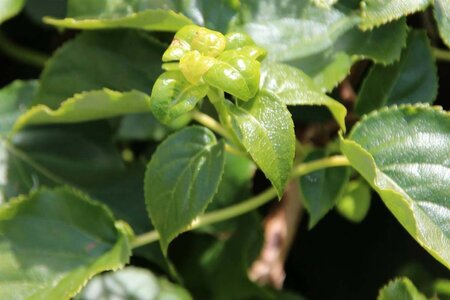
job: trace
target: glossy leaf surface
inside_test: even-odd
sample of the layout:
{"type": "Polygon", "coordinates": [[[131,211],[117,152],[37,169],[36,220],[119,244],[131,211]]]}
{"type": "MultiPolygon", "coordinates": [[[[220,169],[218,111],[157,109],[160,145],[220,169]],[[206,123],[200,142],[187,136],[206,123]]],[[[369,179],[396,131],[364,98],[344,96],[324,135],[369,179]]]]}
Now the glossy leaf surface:
{"type": "Polygon", "coordinates": [[[217,59],[217,62],[208,70],[204,76],[204,80],[210,85],[226,92],[244,101],[247,101],[254,97],[258,90],[260,78],[260,63],[256,60],[238,53],[233,50],[229,50],[220,55],[217,59]]]}
{"type": "Polygon", "coordinates": [[[222,53],[226,45],[226,40],[222,33],[195,25],[189,25],[180,29],[176,34],[172,42],[165,52],[164,52],[162,60],[165,62],[180,60],[187,52],[196,50],[201,54],[206,56],[215,57],[222,53]]]}
{"type": "Polygon", "coordinates": [[[377,65],[373,66],[369,73],[365,78],[359,93],[355,109],[360,115],[364,114],[387,105],[398,104],[415,103],[419,102],[432,103],[435,99],[437,94],[438,84],[437,70],[435,64],[428,39],[425,32],[419,31],[412,31],[409,35],[406,49],[403,50],[400,61],[387,66],[377,65]]]}
{"type": "Polygon", "coordinates": [[[296,68],[281,64],[272,63],[262,64],[262,71],[260,88],[270,91],[277,95],[286,105],[322,105],[328,108],[342,129],[345,130],[345,117],[347,112],[345,107],[340,103],[324,94],[309,77],[300,70],[296,68]]]}
{"type": "Polygon", "coordinates": [[[434,3],[434,14],[441,38],[448,47],[450,47],[450,1],[448,0],[435,0],[434,3]]]}
{"type": "Polygon", "coordinates": [[[336,209],[341,215],[347,219],[352,222],[359,223],[364,219],[368,212],[370,207],[371,193],[369,186],[362,180],[355,180],[348,183],[344,190],[342,197],[338,201],[336,205],[336,209]]]}
{"type": "Polygon", "coordinates": [[[76,191],[66,188],[60,188],[52,190],[43,189],[11,201],[0,208],[0,256],[2,264],[0,271],[0,299],[69,299],[77,293],[86,282],[94,275],[106,270],[113,270],[121,267],[128,262],[131,253],[128,243],[129,233],[124,224],[114,221],[112,214],[109,210],[76,191]]]}
{"type": "Polygon", "coordinates": [[[213,133],[204,127],[188,127],[170,136],[161,144],[153,155],[147,167],[144,183],[145,197],[147,208],[154,226],[161,236],[160,242],[162,250],[166,255],[168,245],[177,235],[186,230],[194,219],[205,211],[208,204],[212,199],[217,190],[223,171],[224,160],[223,155],[223,144],[217,142],[213,133]]]}
{"type": "Polygon", "coordinates": [[[42,124],[65,123],[72,123],[83,122],[114,117],[126,114],[150,111],[150,97],[143,93],[136,91],[122,93],[106,89],[98,91],[94,91],[77,94],[74,97],[62,102],[60,107],[56,110],[52,110],[48,107],[44,105],[38,105],[33,107],[18,118],[14,126],[15,131],[19,130],[25,126],[42,124]]]}
{"type": "Polygon", "coordinates": [[[116,31],[84,32],[60,48],[48,62],[41,76],[39,89],[34,104],[43,104],[53,108],[58,107],[61,102],[81,92],[106,88],[118,91],[129,91],[134,89],[142,92],[149,93],[154,82],[161,72],[160,65],[160,58],[163,52],[163,46],[136,31],[126,30],[114,30],[116,31]],[[80,60],[80,53],[84,54],[80,60]]]}
{"type": "MultiPolygon", "coordinates": [[[[300,187],[303,202],[310,216],[309,221],[309,228],[313,228],[335,205],[342,193],[349,178],[349,171],[347,167],[337,167],[333,168],[328,168],[307,174],[307,175],[300,177],[300,187]]],[[[306,157],[305,162],[312,161],[326,157],[326,151],[318,150],[313,152],[312,152],[306,157]]]]}
{"type": "Polygon", "coordinates": [[[347,76],[353,63],[360,59],[369,58],[379,63],[388,64],[399,58],[401,49],[405,44],[407,27],[404,19],[390,23],[370,31],[363,31],[358,28],[359,18],[352,11],[343,4],[339,3],[328,9],[317,6],[307,1],[285,0],[282,4],[267,0],[258,1],[254,0],[244,0],[242,4],[242,12],[243,24],[241,28],[251,35],[257,43],[269,51],[268,60],[282,61],[299,68],[312,78],[323,91],[332,89],[347,76]]]}
{"type": "Polygon", "coordinates": [[[148,270],[134,267],[127,267],[113,273],[107,273],[94,277],[75,299],[82,300],[133,299],[158,300],[170,299],[171,300],[192,300],[192,298],[184,288],[168,281],[167,279],[158,277],[148,270]]]}
{"type": "Polygon", "coordinates": [[[295,144],[295,138],[292,119],[290,114],[283,102],[274,94],[268,91],[260,91],[257,96],[249,101],[236,106],[228,102],[227,105],[232,121],[234,131],[250,155],[276,189],[279,197],[281,198],[293,163],[295,144]]]}
{"type": "Polygon", "coordinates": [[[25,0],[2,0],[0,3],[0,23],[1,23],[13,17],[19,13],[23,7],[25,3],[25,0]]]}
{"type": "Polygon", "coordinates": [[[389,282],[389,283],[380,290],[377,300],[396,300],[400,299],[405,300],[425,300],[427,299],[424,295],[420,293],[411,281],[408,278],[404,277],[402,278],[398,278],[389,282]]]}
{"type": "Polygon", "coordinates": [[[450,229],[448,225],[448,217],[450,213],[450,167],[449,163],[450,143],[450,118],[448,114],[438,108],[434,108],[423,105],[392,107],[375,112],[366,117],[357,125],[353,129],[348,138],[341,141],[341,149],[355,169],[362,174],[369,183],[379,194],[388,208],[405,228],[419,243],[423,247],[445,266],[450,267],[450,229]]]}
{"type": "Polygon", "coordinates": [[[362,20],[360,25],[364,30],[369,29],[383,24],[407,15],[414,13],[418,11],[423,10],[431,3],[430,0],[404,0],[400,1],[392,0],[365,0],[361,2],[361,8],[362,12],[361,14],[362,20]]]}
{"type": "Polygon", "coordinates": [[[208,86],[204,84],[193,85],[187,81],[181,72],[177,71],[169,71],[164,73],[158,78],[153,87],[151,101],[151,108],[152,112],[158,120],[165,124],[168,124],[184,114],[195,108],[196,104],[206,96],[208,90],[208,86]]]}
{"type": "Polygon", "coordinates": [[[145,10],[140,12],[128,14],[120,17],[81,18],[74,18],[56,19],[48,17],[44,18],[44,22],[47,24],[59,27],[75,29],[88,30],[110,29],[123,28],[129,28],[153,31],[176,31],[181,28],[192,23],[190,20],[181,14],[176,13],[170,10],[156,9],[152,10],[145,10]]]}

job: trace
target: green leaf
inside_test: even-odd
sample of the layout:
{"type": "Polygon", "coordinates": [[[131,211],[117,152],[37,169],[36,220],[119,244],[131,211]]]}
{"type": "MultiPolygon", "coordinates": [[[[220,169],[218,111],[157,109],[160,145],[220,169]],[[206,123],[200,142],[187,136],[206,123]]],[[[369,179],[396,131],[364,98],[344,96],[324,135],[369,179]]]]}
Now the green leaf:
{"type": "Polygon", "coordinates": [[[0,208],[0,257],[2,264],[0,271],[0,299],[69,299],[76,294],[91,277],[103,271],[118,269],[128,262],[131,253],[128,242],[130,232],[125,223],[115,222],[111,212],[104,206],[69,188],[60,188],[52,190],[42,189],[27,196],[23,196],[13,200],[0,208]]]}
{"type": "Polygon", "coordinates": [[[252,180],[256,170],[256,167],[252,160],[244,156],[239,156],[225,152],[224,159],[224,172],[216,194],[215,195],[213,200],[206,210],[211,211],[221,209],[241,201],[251,196],[252,180]]]}
{"type": "Polygon", "coordinates": [[[424,295],[420,293],[411,281],[408,278],[404,277],[402,278],[398,278],[390,282],[380,290],[377,300],[396,300],[400,299],[405,300],[425,300],[427,299],[424,295]]]}
{"type": "Polygon", "coordinates": [[[1,23],[13,17],[19,13],[22,9],[25,3],[25,0],[2,0],[0,4],[0,23],[1,23]]]}
{"type": "Polygon", "coordinates": [[[186,290],[180,286],[172,283],[163,278],[159,278],[147,269],[132,267],[127,267],[121,270],[100,275],[93,278],[83,290],[75,299],[83,300],[116,299],[135,299],[158,300],[168,299],[175,300],[191,300],[192,298],[186,290]]]}
{"type": "Polygon", "coordinates": [[[358,96],[355,108],[356,112],[361,115],[384,106],[395,104],[401,104],[422,102],[431,103],[435,100],[437,94],[438,84],[438,80],[437,71],[428,39],[425,32],[421,31],[411,31],[408,38],[407,47],[403,50],[400,61],[388,66],[376,65],[372,67],[369,73],[365,78],[358,96]]]}
{"type": "Polygon", "coordinates": [[[21,114],[25,112],[27,107],[30,103],[36,91],[37,87],[37,81],[32,80],[30,81],[24,81],[16,80],[10,84],[0,90],[0,136],[5,136],[9,134],[13,127],[17,119],[21,114]]]}
{"type": "Polygon", "coordinates": [[[337,210],[341,215],[347,219],[352,222],[359,223],[364,219],[368,212],[370,207],[371,193],[369,186],[362,180],[355,180],[350,182],[349,182],[345,189],[342,197],[338,201],[336,205],[337,210]]]}
{"type": "Polygon", "coordinates": [[[242,4],[243,8],[241,13],[244,24],[239,27],[250,34],[258,44],[267,49],[269,53],[268,60],[281,61],[299,68],[312,78],[323,91],[329,91],[347,76],[353,63],[358,60],[368,58],[378,63],[389,64],[399,58],[401,49],[405,45],[407,28],[405,18],[370,31],[361,31],[357,26],[359,19],[353,11],[338,3],[329,9],[318,8],[310,1],[301,1],[289,0],[280,5],[268,0],[243,0],[242,4]]]}
{"type": "Polygon", "coordinates": [[[192,20],[198,25],[222,32],[227,32],[230,26],[236,17],[238,5],[234,4],[238,1],[228,0],[175,0],[174,3],[177,10],[192,20]]]}
{"type": "Polygon", "coordinates": [[[194,109],[198,102],[204,98],[208,91],[208,86],[204,84],[193,85],[187,81],[181,72],[177,71],[167,71],[158,78],[153,87],[151,99],[151,108],[152,112],[157,119],[167,125],[184,114],[194,109]]]}
{"type": "Polygon", "coordinates": [[[40,84],[37,96],[33,103],[46,105],[53,109],[59,106],[61,102],[80,92],[107,88],[118,91],[129,91],[135,89],[149,94],[153,83],[160,74],[160,60],[164,47],[138,32],[129,30],[116,30],[114,31],[84,32],[58,50],[47,64],[41,76],[40,84]],[[80,59],[80,53],[83,53],[83,59],[80,59]]]}
{"type": "Polygon", "coordinates": [[[125,116],[121,121],[117,134],[117,138],[124,141],[138,140],[139,141],[150,140],[160,142],[171,132],[170,128],[164,125],[157,120],[152,113],[139,113],[125,116]]]}
{"type": "Polygon", "coordinates": [[[186,230],[195,218],[203,213],[216,192],[223,172],[224,160],[223,155],[224,147],[223,143],[218,143],[213,133],[206,128],[193,126],[186,128],[168,137],[165,141],[161,143],[148,164],[144,182],[145,197],[147,208],[154,226],[159,233],[161,246],[163,253],[167,254],[168,245],[177,235],[186,230]]]}
{"type": "Polygon", "coordinates": [[[435,0],[434,3],[434,16],[436,20],[441,38],[448,47],[450,47],[450,1],[448,0],[435,0]]]}
{"type": "Polygon", "coordinates": [[[287,62],[303,70],[307,74],[313,78],[317,85],[328,91],[332,89],[349,74],[352,64],[357,61],[363,59],[370,59],[377,63],[385,65],[392,63],[400,58],[401,50],[406,45],[407,33],[407,27],[405,17],[397,21],[391,22],[382,26],[369,31],[362,31],[356,27],[351,28],[345,33],[330,47],[319,53],[287,62]]]}
{"type": "Polygon", "coordinates": [[[405,228],[418,242],[424,248],[445,266],[450,267],[450,229],[447,225],[450,212],[450,162],[449,158],[450,148],[450,115],[438,108],[434,108],[424,105],[407,105],[403,106],[387,108],[373,113],[366,117],[355,126],[347,139],[341,139],[341,149],[355,169],[362,174],[367,181],[379,194],[388,208],[405,228]]]}
{"type": "Polygon", "coordinates": [[[67,0],[67,13],[69,17],[84,18],[105,18],[122,17],[130,14],[152,9],[172,9],[173,7],[172,0],[154,0],[150,1],[144,0],[98,0],[94,1],[76,0],[67,0]]]}
{"type": "Polygon", "coordinates": [[[268,0],[242,0],[243,12],[248,11],[249,16],[244,15],[244,23],[241,28],[249,34],[257,44],[269,51],[268,59],[279,61],[286,61],[320,52],[329,47],[345,32],[357,24],[358,18],[350,14],[348,9],[342,7],[336,8],[336,6],[329,9],[322,9],[317,7],[308,1],[301,2],[293,0],[285,1],[282,6],[275,2],[268,0]]]}
{"type": "MultiPolygon", "coordinates": [[[[335,167],[333,168],[328,168],[313,172],[304,176],[299,179],[303,202],[307,210],[310,215],[309,224],[310,229],[314,227],[335,205],[337,201],[341,196],[349,177],[349,169],[346,167],[335,167]]],[[[322,150],[317,150],[312,152],[305,158],[305,162],[309,162],[326,157],[326,152],[322,150]]]]}
{"type": "Polygon", "coordinates": [[[313,0],[313,3],[317,6],[323,8],[329,9],[339,0],[313,0]]]}
{"type": "Polygon", "coordinates": [[[210,85],[226,92],[244,101],[247,101],[254,97],[258,90],[260,78],[260,64],[257,60],[238,53],[238,50],[228,50],[223,53],[217,58],[217,62],[211,67],[209,69],[204,76],[204,80],[210,85]]]}
{"type": "Polygon", "coordinates": [[[249,279],[248,271],[254,261],[260,253],[263,241],[263,233],[261,220],[255,211],[232,220],[235,225],[234,230],[226,232],[226,236],[218,239],[211,235],[203,235],[197,234],[189,236],[189,240],[182,249],[179,261],[174,262],[180,271],[187,288],[191,291],[195,299],[212,299],[217,300],[244,299],[273,300],[278,298],[272,296],[271,292],[249,279]]]}
{"type": "Polygon", "coordinates": [[[51,16],[57,18],[62,18],[66,15],[67,7],[67,0],[27,0],[25,6],[24,11],[28,17],[35,22],[35,24],[40,26],[44,26],[42,19],[46,16],[51,16]]]}
{"type": "Polygon", "coordinates": [[[59,27],[74,29],[89,30],[128,28],[155,31],[170,31],[174,32],[187,25],[192,24],[191,20],[181,14],[176,13],[170,10],[154,9],[128,14],[123,16],[88,18],[72,18],[56,19],[49,17],[45,17],[43,21],[47,24],[59,27]]]}
{"type": "Polygon", "coordinates": [[[275,94],[287,105],[322,105],[327,107],[333,115],[342,129],[345,130],[345,117],[347,112],[345,106],[324,94],[308,76],[298,69],[286,65],[273,63],[262,64],[260,88],[268,90],[275,94]]]}
{"type": "Polygon", "coordinates": [[[365,0],[361,2],[361,21],[360,26],[364,31],[402,17],[425,9],[431,2],[430,0],[404,0],[400,1],[392,0],[365,0]]]}
{"type": "Polygon", "coordinates": [[[262,90],[253,99],[237,106],[227,101],[227,108],[232,120],[233,130],[253,159],[276,189],[279,197],[281,198],[293,163],[295,148],[295,138],[292,119],[290,114],[283,102],[274,94],[268,91],[262,90]]]}
{"type": "Polygon", "coordinates": [[[83,122],[114,117],[125,114],[150,111],[150,97],[142,92],[134,91],[123,93],[118,92],[107,89],[88,92],[77,94],[73,97],[61,103],[60,107],[55,110],[51,110],[48,106],[42,105],[38,105],[33,107],[20,116],[17,120],[14,126],[14,131],[17,131],[26,126],[43,124],[66,123],[72,123],[83,122]]]}

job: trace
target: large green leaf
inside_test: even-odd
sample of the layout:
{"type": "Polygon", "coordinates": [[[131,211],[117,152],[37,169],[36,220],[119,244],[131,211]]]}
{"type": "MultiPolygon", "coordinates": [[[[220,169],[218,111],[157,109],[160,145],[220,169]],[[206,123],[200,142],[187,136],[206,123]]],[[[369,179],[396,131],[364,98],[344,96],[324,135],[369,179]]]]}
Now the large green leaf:
{"type": "Polygon", "coordinates": [[[47,64],[42,74],[39,89],[34,104],[43,104],[53,108],[58,107],[61,102],[80,92],[107,88],[118,91],[129,91],[135,89],[149,94],[153,83],[161,72],[160,67],[160,61],[163,50],[163,46],[150,39],[141,33],[129,30],[116,30],[114,31],[84,32],[58,50],[47,64]],[[83,54],[81,58],[79,53],[83,54]]]}
{"type": "Polygon", "coordinates": [[[15,131],[19,130],[25,126],[43,124],[66,123],[72,123],[83,122],[114,117],[125,114],[150,111],[150,97],[142,92],[134,91],[123,93],[118,92],[107,89],[88,92],[77,94],[73,97],[61,103],[60,107],[55,110],[51,110],[47,105],[38,105],[33,107],[20,116],[17,120],[14,126],[15,131]]]}
{"type": "Polygon", "coordinates": [[[380,195],[386,205],[405,228],[418,242],[423,247],[442,263],[450,269],[450,229],[448,223],[450,212],[450,115],[438,108],[434,108],[424,105],[406,105],[404,106],[387,108],[373,113],[366,117],[354,127],[348,138],[341,140],[341,150],[347,157],[354,168],[363,175],[370,184],[380,195]]]}
{"type": "Polygon", "coordinates": [[[42,189],[32,193],[28,196],[23,196],[11,201],[0,208],[0,259],[2,266],[0,270],[0,299],[69,299],[76,294],[87,281],[96,274],[106,270],[115,270],[127,263],[131,254],[128,242],[130,232],[123,223],[115,222],[111,212],[104,206],[93,201],[76,191],[66,188],[60,188],[52,190],[42,189]]]}
{"type": "Polygon", "coordinates": [[[136,140],[140,141],[149,140],[160,142],[170,133],[171,129],[161,123],[156,119],[152,113],[139,113],[137,114],[133,114],[126,116],[122,119],[117,133],[117,137],[119,140],[128,141],[136,140]]]}
{"type": "Polygon", "coordinates": [[[188,127],[168,137],[163,143],[161,143],[148,164],[144,182],[145,199],[152,222],[161,237],[160,241],[162,250],[166,255],[168,245],[177,235],[186,230],[195,218],[203,213],[216,192],[223,172],[224,162],[223,154],[224,148],[223,143],[218,143],[213,133],[204,127],[188,127]]]}
{"type": "Polygon", "coordinates": [[[55,18],[64,18],[66,14],[67,8],[67,0],[26,0],[26,4],[24,10],[28,17],[29,17],[37,24],[35,25],[45,26],[42,21],[43,17],[47,16],[51,16],[55,18]]]}
{"type": "Polygon", "coordinates": [[[448,0],[435,0],[434,3],[434,14],[438,27],[440,35],[445,44],[449,47],[450,47],[450,1],[448,0]]]}
{"type": "Polygon", "coordinates": [[[432,2],[429,0],[404,0],[400,1],[394,0],[365,0],[361,2],[361,22],[360,27],[364,29],[364,30],[372,28],[413,13],[424,9],[432,2]]]}
{"type": "Polygon", "coordinates": [[[330,47],[318,53],[305,57],[301,57],[287,62],[301,69],[307,74],[312,77],[316,84],[326,90],[330,90],[349,74],[352,64],[357,61],[363,59],[370,59],[375,62],[384,65],[392,63],[400,58],[401,50],[406,45],[407,31],[406,20],[403,18],[397,21],[391,22],[380,27],[367,31],[363,31],[356,27],[351,28],[345,33],[330,47]]]}
{"type": "Polygon", "coordinates": [[[4,21],[13,17],[19,13],[22,9],[25,3],[25,0],[2,0],[0,3],[0,23],[4,22],[4,21]]]}
{"type": "Polygon", "coordinates": [[[438,80],[437,71],[432,54],[429,42],[425,32],[421,31],[411,31],[408,38],[407,47],[403,50],[400,61],[388,66],[376,65],[372,67],[369,73],[364,80],[356,103],[355,110],[361,115],[382,107],[387,105],[413,103],[421,102],[432,103],[436,98],[438,86],[438,80]]]}
{"type": "Polygon", "coordinates": [[[272,60],[285,61],[300,57],[304,57],[321,51],[329,47],[345,32],[357,24],[358,18],[350,14],[348,10],[342,7],[326,9],[319,8],[308,1],[298,1],[292,0],[284,1],[282,4],[268,0],[247,0],[242,1],[244,22],[242,26],[244,31],[250,34],[257,44],[268,50],[268,58],[272,60]]]}
{"type": "Polygon", "coordinates": [[[379,291],[379,296],[378,294],[377,300],[425,300],[427,299],[424,295],[420,293],[414,285],[408,278],[404,277],[405,278],[398,278],[391,281],[379,291]]]}
{"type": "Polygon", "coordinates": [[[252,99],[237,106],[227,101],[227,108],[232,120],[233,130],[253,159],[276,189],[279,197],[281,198],[293,163],[295,148],[295,138],[292,118],[284,103],[272,92],[262,90],[252,99]]]}
{"type": "Polygon", "coordinates": [[[152,91],[151,110],[155,117],[164,124],[168,124],[184,114],[194,109],[198,102],[204,98],[208,91],[208,86],[205,84],[201,84],[195,85],[188,82],[180,71],[167,71],[160,76],[156,81],[153,87],[152,91]]]}
{"type": "Polygon", "coordinates": [[[93,278],[75,299],[82,300],[98,300],[121,299],[164,300],[191,300],[192,298],[186,290],[180,286],[174,284],[163,278],[159,278],[147,269],[132,267],[127,267],[122,270],[114,272],[103,274],[93,278]]]}
{"type": "MultiPolygon", "coordinates": [[[[342,194],[349,177],[349,169],[346,167],[336,167],[332,168],[328,168],[316,171],[301,177],[299,179],[303,202],[310,216],[309,221],[309,228],[312,228],[335,206],[336,202],[342,194]]],[[[326,152],[323,150],[317,150],[312,152],[306,157],[305,162],[312,161],[326,157],[326,152]]]]}
{"type": "Polygon", "coordinates": [[[339,2],[329,9],[316,7],[309,1],[297,1],[293,0],[285,1],[281,4],[267,0],[243,0],[242,18],[244,23],[241,28],[249,33],[257,42],[269,51],[269,60],[282,61],[297,67],[313,78],[317,85],[324,90],[330,90],[347,76],[354,61],[365,58],[371,59],[379,63],[388,64],[399,58],[401,48],[405,45],[406,35],[406,23],[404,19],[394,22],[373,30],[364,32],[357,28],[359,17],[351,10],[339,2]]]}
{"type": "Polygon", "coordinates": [[[27,107],[30,103],[36,91],[37,87],[37,82],[32,80],[33,81],[23,81],[17,80],[5,87],[0,90],[0,136],[6,136],[12,129],[18,117],[25,112],[27,107]]]}
{"type": "Polygon", "coordinates": [[[322,105],[327,107],[331,112],[342,129],[345,130],[345,124],[346,108],[338,102],[324,94],[310,78],[300,70],[296,68],[281,64],[272,63],[262,64],[262,71],[260,88],[268,90],[275,94],[287,105],[322,105]]]}
{"type": "Polygon", "coordinates": [[[74,29],[89,30],[124,28],[130,28],[154,31],[176,31],[186,25],[192,24],[191,20],[181,14],[176,13],[170,10],[156,9],[151,10],[145,10],[140,12],[132,13],[122,16],[91,18],[74,18],[56,19],[48,17],[44,18],[44,22],[54,26],[74,29]]]}
{"type": "Polygon", "coordinates": [[[150,1],[146,0],[98,0],[94,1],[76,0],[67,0],[67,14],[69,17],[84,18],[105,18],[122,17],[132,13],[135,13],[151,9],[172,9],[173,7],[172,0],[154,0],[150,1]]]}

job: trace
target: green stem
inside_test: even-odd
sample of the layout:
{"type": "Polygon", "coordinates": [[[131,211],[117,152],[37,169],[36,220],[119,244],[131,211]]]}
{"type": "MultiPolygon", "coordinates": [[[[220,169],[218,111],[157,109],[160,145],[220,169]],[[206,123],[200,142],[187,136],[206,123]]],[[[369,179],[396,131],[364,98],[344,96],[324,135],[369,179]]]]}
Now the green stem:
{"type": "Polygon", "coordinates": [[[191,114],[193,119],[202,125],[208,128],[229,140],[233,140],[232,139],[230,135],[221,125],[221,124],[214,119],[208,115],[198,111],[193,111],[191,114]]]}
{"type": "Polygon", "coordinates": [[[31,49],[26,48],[15,43],[7,37],[2,33],[0,31],[0,50],[10,57],[16,60],[39,68],[43,68],[48,58],[46,55],[31,49]]]}
{"type": "Polygon", "coordinates": [[[450,51],[437,48],[434,48],[433,46],[432,50],[434,57],[439,60],[448,61],[450,62],[450,51]]]}
{"type": "MultiPolygon", "coordinates": [[[[260,194],[256,196],[249,198],[238,204],[219,210],[205,214],[194,220],[189,228],[191,230],[210,224],[212,224],[230,219],[251,211],[257,208],[271,200],[277,196],[276,190],[272,187],[270,187],[260,194]]],[[[293,179],[318,170],[329,167],[348,166],[349,162],[345,156],[333,156],[307,163],[303,163],[294,168],[291,174],[291,179],[293,179]]],[[[136,236],[131,244],[132,248],[139,247],[159,240],[159,234],[155,231],[152,231],[136,236]]]]}

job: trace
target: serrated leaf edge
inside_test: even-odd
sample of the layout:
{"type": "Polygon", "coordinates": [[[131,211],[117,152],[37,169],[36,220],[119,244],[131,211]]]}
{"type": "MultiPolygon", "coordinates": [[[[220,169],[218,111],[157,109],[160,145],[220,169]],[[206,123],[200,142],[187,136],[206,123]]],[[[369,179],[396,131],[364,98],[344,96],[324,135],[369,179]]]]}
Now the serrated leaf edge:
{"type": "MultiPolygon", "coordinates": [[[[127,249],[127,253],[122,253],[128,257],[124,263],[106,265],[105,268],[95,268],[88,276],[78,287],[66,292],[64,300],[72,298],[79,293],[94,276],[104,271],[115,271],[123,268],[129,262],[129,258],[131,255],[131,247],[130,240],[132,237],[130,236],[131,232],[125,226],[129,226],[126,222],[119,220],[115,220],[114,215],[107,205],[96,201],[89,197],[88,195],[77,189],[67,185],[65,186],[61,186],[54,188],[41,187],[35,190],[33,190],[27,195],[23,194],[12,198],[7,202],[1,205],[0,206],[0,214],[15,207],[28,200],[35,195],[40,193],[43,191],[55,191],[53,192],[63,191],[71,193],[76,196],[82,201],[86,202],[94,206],[100,207],[112,222],[117,230],[118,238],[112,248],[101,256],[89,266],[95,265],[100,260],[106,256],[116,248],[121,245],[123,239],[127,249]]],[[[62,278],[57,282],[59,283],[66,278],[62,278]]]]}

